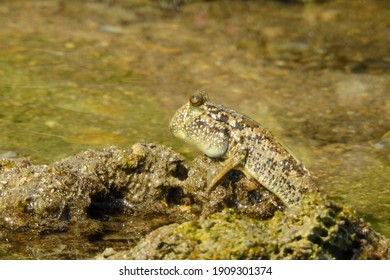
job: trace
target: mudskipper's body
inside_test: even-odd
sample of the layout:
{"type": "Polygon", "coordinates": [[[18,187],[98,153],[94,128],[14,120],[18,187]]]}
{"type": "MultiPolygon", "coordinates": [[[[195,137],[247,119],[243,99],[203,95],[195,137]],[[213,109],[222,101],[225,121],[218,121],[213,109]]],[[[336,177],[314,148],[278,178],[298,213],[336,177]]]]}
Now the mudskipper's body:
{"type": "Polygon", "coordinates": [[[298,205],[304,192],[315,188],[312,179],[303,164],[290,154],[274,137],[267,129],[248,117],[210,101],[205,91],[200,90],[190,97],[189,103],[180,108],[173,117],[170,124],[170,130],[177,137],[196,147],[209,157],[225,159],[222,167],[209,184],[207,191],[211,192],[222,177],[233,168],[241,170],[248,176],[252,177],[277,196],[288,206],[298,205]]]}

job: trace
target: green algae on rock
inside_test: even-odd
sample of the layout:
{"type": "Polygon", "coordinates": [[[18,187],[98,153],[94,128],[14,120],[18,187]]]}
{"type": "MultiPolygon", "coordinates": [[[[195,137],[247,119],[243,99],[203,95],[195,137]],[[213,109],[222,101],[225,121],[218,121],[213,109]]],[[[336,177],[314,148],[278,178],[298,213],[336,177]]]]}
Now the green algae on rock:
{"type": "Polygon", "coordinates": [[[236,213],[230,210],[221,212],[198,220],[164,226],[150,233],[133,248],[128,251],[112,252],[107,256],[102,255],[96,256],[99,259],[241,259],[390,259],[389,240],[375,232],[354,213],[348,209],[325,201],[313,194],[304,198],[302,208],[289,209],[284,212],[279,212],[271,219],[266,221],[256,220],[236,213]]]}

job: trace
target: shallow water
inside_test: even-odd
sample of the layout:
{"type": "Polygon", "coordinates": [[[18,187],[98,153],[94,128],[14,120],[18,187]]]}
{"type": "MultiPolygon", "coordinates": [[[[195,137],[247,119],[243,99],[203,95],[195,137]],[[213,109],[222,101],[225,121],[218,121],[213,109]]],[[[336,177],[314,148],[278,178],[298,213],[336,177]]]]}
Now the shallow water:
{"type": "Polygon", "coordinates": [[[213,100],[250,116],[267,127],[302,160],[318,181],[322,190],[334,199],[355,209],[381,233],[390,236],[390,140],[386,132],[390,131],[390,101],[388,93],[390,88],[390,4],[386,1],[362,1],[332,0],[319,4],[286,4],[276,1],[190,1],[177,9],[167,1],[91,1],[81,4],[77,1],[3,1],[0,5],[1,28],[0,33],[0,154],[7,157],[28,156],[36,163],[49,163],[88,148],[116,145],[127,147],[136,142],[163,143],[192,158],[197,153],[185,144],[172,138],[168,130],[169,119],[177,108],[186,102],[189,94],[199,87],[207,89],[213,100]]]}

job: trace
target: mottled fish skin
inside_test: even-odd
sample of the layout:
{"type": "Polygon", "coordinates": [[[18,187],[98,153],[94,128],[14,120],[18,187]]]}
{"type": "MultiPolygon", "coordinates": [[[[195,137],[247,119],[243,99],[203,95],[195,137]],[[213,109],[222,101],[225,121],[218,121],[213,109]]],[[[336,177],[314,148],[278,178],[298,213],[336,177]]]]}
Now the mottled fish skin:
{"type": "Polygon", "coordinates": [[[281,145],[267,129],[248,117],[210,101],[205,91],[199,89],[190,99],[189,103],[177,110],[170,123],[170,130],[177,137],[196,147],[210,157],[226,159],[226,162],[234,162],[234,159],[238,159],[240,164],[233,164],[230,168],[239,168],[247,175],[251,176],[281,199],[287,206],[299,205],[304,193],[316,188],[309,173],[302,163],[289,153],[287,149],[281,145]]]}

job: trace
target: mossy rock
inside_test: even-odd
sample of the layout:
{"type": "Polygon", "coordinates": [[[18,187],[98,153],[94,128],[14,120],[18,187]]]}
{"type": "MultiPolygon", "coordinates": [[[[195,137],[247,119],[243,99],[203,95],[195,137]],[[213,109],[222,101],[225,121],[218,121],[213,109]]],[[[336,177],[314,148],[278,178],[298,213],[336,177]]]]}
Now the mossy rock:
{"type": "Polygon", "coordinates": [[[128,251],[114,252],[107,256],[100,255],[96,258],[125,259],[386,259],[390,258],[390,253],[389,249],[390,241],[372,230],[369,226],[352,211],[346,208],[327,202],[315,194],[310,194],[304,199],[302,207],[291,208],[283,212],[277,212],[272,219],[263,221],[251,218],[237,213],[233,210],[226,210],[198,220],[164,226],[159,228],[152,232],[143,239],[133,248],[128,251]]]}

